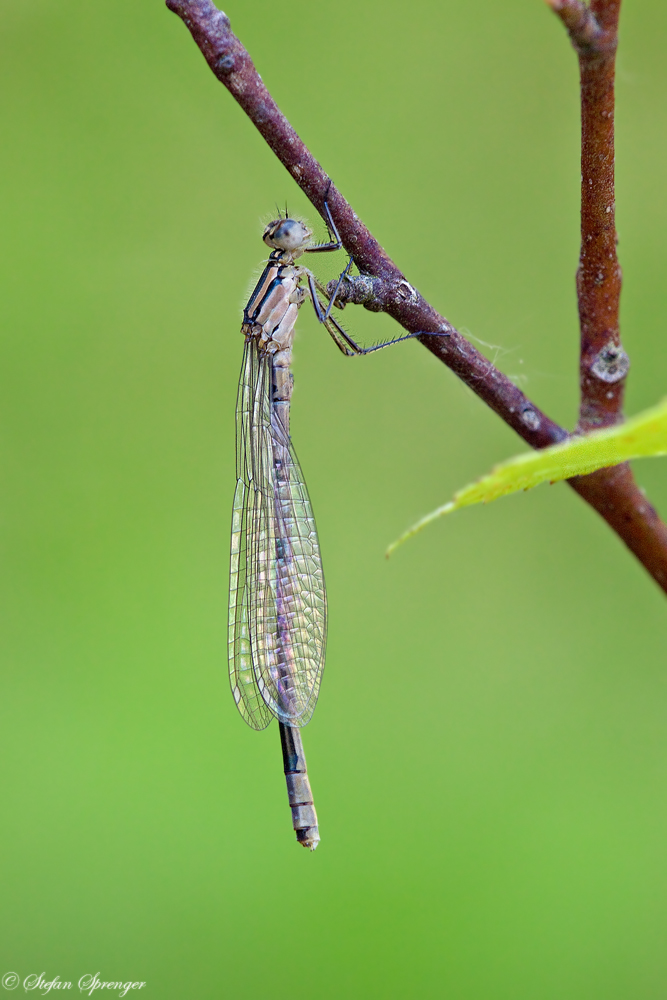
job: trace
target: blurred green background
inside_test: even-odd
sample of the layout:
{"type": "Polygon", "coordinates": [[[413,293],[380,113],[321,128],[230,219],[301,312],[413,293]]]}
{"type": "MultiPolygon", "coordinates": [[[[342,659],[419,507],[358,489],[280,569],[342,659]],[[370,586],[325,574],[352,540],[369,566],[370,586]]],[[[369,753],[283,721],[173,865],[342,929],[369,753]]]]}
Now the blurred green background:
{"type": "MultiPolygon", "coordinates": [[[[233,411],[241,354],[240,307],[263,255],[261,224],[279,203],[314,220],[308,204],[204,62],[181,21],[156,0],[1,1],[2,149],[1,569],[2,863],[0,970],[73,980],[99,970],[102,980],[146,980],[145,994],[161,998],[442,997],[471,1000],[664,998],[667,988],[667,683],[664,596],[597,516],[563,484],[460,513],[425,532],[386,563],[383,550],[406,526],[523,444],[422,347],[412,342],[364,359],[345,360],[303,309],[296,348],[293,433],[317,514],[329,590],[331,639],[320,705],[304,736],[323,838],[316,855],[299,849],[291,832],[276,726],[259,735],[244,726],[229,695],[226,670],[228,528],[234,481],[233,411]]],[[[476,3],[325,0],[304,7],[232,0],[226,11],[284,112],[412,282],[555,418],[572,427],[577,413],[578,102],[576,61],[562,27],[539,0],[476,3]]],[[[666,6],[631,0],[623,12],[618,74],[617,169],[624,343],[633,361],[626,412],[656,403],[667,391],[665,246],[667,125],[666,6]]],[[[395,335],[391,321],[350,307],[345,324],[365,343],[395,335]]],[[[661,460],[635,465],[651,499],[667,513],[667,465],[661,460]]],[[[341,262],[318,261],[327,280],[341,262]]]]}

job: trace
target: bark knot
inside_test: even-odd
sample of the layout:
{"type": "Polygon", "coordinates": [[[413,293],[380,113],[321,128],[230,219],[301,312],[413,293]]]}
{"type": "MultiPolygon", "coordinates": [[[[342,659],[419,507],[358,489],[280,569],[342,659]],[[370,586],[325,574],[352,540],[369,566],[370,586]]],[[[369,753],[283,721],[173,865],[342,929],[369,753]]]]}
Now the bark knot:
{"type": "Polygon", "coordinates": [[[619,381],[627,375],[630,365],[630,359],[621,346],[611,341],[598,353],[590,367],[591,373],[597,378],[606,383],[614,383],[619,381]]]}

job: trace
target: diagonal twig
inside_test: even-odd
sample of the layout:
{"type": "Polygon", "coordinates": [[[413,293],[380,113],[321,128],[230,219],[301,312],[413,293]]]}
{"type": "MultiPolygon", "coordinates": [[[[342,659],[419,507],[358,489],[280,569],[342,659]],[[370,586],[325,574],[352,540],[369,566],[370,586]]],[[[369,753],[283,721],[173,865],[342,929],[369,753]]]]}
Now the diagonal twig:
{"type": "MultiPolygon", "coordinates": [[[[387,312],[410,333],[419,333],[419,341],[441,360],[534,449],[564,440],[568,432],[554,422],[429,304],[406,278],[364,225],[281,112],[265,86],[244,46],[231,31],[229,19],[209,0],[166,0],[167,7],[182,18],[216,77],[225,85],[321,216],[326,198],[346,251],[351,255],[362,276],[347,285],[348,301],[362,301],[371,310],[387,312]]],[[[571,486],[604,517],[663,589],[667,592],[667,530],[635,485],[630,472],[622,476],[617,469],[607,469],[570,481],[571,486]]]]}

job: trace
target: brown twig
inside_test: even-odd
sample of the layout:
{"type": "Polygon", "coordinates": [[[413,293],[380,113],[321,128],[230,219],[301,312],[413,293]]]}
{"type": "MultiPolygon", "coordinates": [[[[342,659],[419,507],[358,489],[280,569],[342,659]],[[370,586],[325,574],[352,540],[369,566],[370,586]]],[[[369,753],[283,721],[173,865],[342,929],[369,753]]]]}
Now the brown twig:
{"type": "MultiPolygon", "coordinates": [[[[209,0],[166,0],[167,7],[183,19],[215,76],[226,86],[319,213],[323,214],[325,197],[346,249],[360,270],[360,277],[346,283],[341,300],[358,302],[373,310],[387,312],[409,332],[420,334],[419,340],[462,379],[488,405],[532,447],[539,448],[563,440],[568,433],[549,418],[427,302],[408,281],[371,234],[295,132],[270,95],[243,45],[231,32],[229,19],[209,0]]],[[[617,469],[608,469],[570,481],[573,488],[603,516],[661,586],[667,592],[667,530],[635,485],[630,473],[619,476],[617,469]]],[[[595,309],[600,297],[596,296],[590,307],[595,309]]],[[[594,321],[590,332],[597,334],[598,327],[594,321]]],[[[605,382],[606,391],[615,382],[605,382]]],[[[605,261],[605,277],[610,267],[605,261]]]]}
{"type": "Polygon", "coordinates": [[[427,302],[409,282],[368,230],[307,148],[280,110],[266,88],[247,51],[231,31],[229,19],[209,0],[166,0],[167,6],[185,21],[213,73],[226,86],[312,203],[322,216],[325,197],[346,249],[363,275],[374,282],[365,304],[372,309],[389,313],[409,332],[432,331],[450,336],[420,336],[420,340],[471,387],[475,392],[533,447],[538,448],[563,440],[568,433],[552,421],[427,302]]]}
{"type": "MultiPolygon", "coordinates": [[[[579,59],[581,99],[581,248],[576,280],[581,334],[580,357],[580,410],[578,430],[585,432],[622,421],[622,409],[626,375],[631,365],[620,341],[619,312],[622,273],[616,254],[614,151],[614,84],[620,0],[591,0],[590,8],[579,0],[545,0],[564,23],[579,59]]],[[[667,591],[667,528],[636,485],[628,463],[569,481],[575,490],[598,510],[662,586],[667,591]]]]}
{"type": "Polygon", "coordinates": [[[667,527],[638,487],[628,463],[616,467],[601,469],[586,476],[577,477],[568,481],[575,491],[597,511],[620,537],[663,590],[667,592],[667,527]]]}
{"type": "Polygon", "coordinates": [[[602,30],[592,10],[581,0],[546,0],[547,5],[560,17],[567,29],[573,45],[577,51],[584,51],[595,47],[599,42],[602,30]]]}
{"type": "Polygon", "coordinates": [[[620,0],[594,0],[592,10],[602,29],[596,45],[579,51],[582,127],[581,160],[581,249],[577,280],[581,336],[581,359],[580,363],[581,397],[579,428],[585,431],[612,424],[621,419],[625,379],[630,362],[621,345],[619,327],[619,306],[621,286],[621,272],[616,253],[614,155],[614,75],[620,0]]]}
{"type": "Polygon", "coordinates": [[[614,159],[614,80],[620,0],[593,0],[589,8],[578,0],[546,0],[566,25],[579,59],[581,91],[581,247],[577,279],[577,289],[581,332],[580,371],[581,401],[578,428],[584,432],[621,421],[625,380],[629,367],[629,359],[621,345],[619,327],[619,306],[621,286],[621,272],[616,253],[614,159]]]}

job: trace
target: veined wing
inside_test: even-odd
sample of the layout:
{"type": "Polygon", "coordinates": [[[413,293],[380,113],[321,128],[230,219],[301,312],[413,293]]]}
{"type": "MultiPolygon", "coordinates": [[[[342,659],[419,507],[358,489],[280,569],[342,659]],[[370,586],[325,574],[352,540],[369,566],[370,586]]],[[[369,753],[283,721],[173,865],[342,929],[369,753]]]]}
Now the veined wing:
{"type": "MultiPolygon", "coordinates": [[[[311,718],[318,695],[324,663],[326,636],[326,594],[315,521],[302,471],[291,443],[274,406],[261,430],[269,443],[259,451],[262,461],[271,451],[272,491],[267,496],[262,491],[255,509],[255,523],[249,561],[251,638],[254,671],[261,695],[273,714],[283,722],[298,726],[305,725],[311,718]]],[[[270,478],[260,473],[260,481],[270,478]]]]}
{"type": "Polygon", "coordinates": [[[261,374],[255,341],[245,343],[238,392],[236,418],[236,459],[237,481],[233,504],[231,542],[229,612],[228,635],[230,682],[234,699],[243,718],[252,727],[259,730],[266,728],[273,717],[261,696],[253,671],[249,618],[250,593],[248,584],[249,526],[253,524],[256,496],[252,439],[253,417],[257,386],[261,374]]]}
{"type": "Polygon", "coordinates": [[[324,663],[326,636],[326,594],[315,521],[301,468],[276,406],[271,406],[272,356],[259,354],[255,340],[245,345],[237,418],[237,486],[232,543],[232,577],[230,603],[230,669],[235,700],[245,720],[256,728],[264,728],[274,715],[287,724],[301,726],[308,722],[316,704],[324,663]]]}

